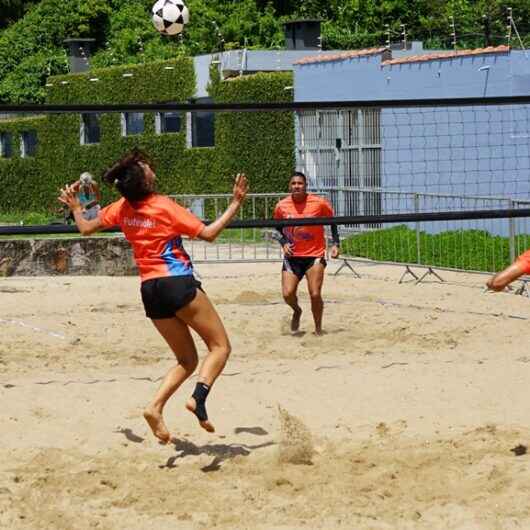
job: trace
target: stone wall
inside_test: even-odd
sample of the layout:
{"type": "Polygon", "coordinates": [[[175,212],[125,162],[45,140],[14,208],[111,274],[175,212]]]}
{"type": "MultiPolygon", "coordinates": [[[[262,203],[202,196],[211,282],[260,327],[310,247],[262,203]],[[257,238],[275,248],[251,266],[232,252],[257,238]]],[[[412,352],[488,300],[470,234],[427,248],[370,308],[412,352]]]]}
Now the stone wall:
{"type": "Polygon", "coordinates": [[[130,245],[121,235],[116,237],[97,237],[49,239],[0,240],[0,276],[11,276],[15,275],[30,276],[63,275],[133,275],[137,274],[130,245]]]}

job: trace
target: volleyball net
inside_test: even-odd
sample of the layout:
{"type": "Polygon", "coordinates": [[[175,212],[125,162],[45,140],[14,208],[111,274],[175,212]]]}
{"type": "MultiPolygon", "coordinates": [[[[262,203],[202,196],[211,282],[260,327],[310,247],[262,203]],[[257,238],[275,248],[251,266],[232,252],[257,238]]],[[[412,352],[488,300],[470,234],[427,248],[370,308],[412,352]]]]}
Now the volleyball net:
{"type": "MultiPolygon", "coordinates": [[[[154,159],[160,192],[187,198],[186,205],[208,222],[219,213],[223,202],[207,199],[211,196],[229,193],[233,174],[247,172],[253,193],[270,199],[248,201],[229,228],[252,231],[313,224],[338,225],[345,241],[344,248],[350,255],[386,261],[407,262],[483,270],[497,270],[528,245],[530,208],[530,97],[520,97],[362,102],[209,104],[44,105],[0,106],[0,236],[76,233],[56,199],[59,188],[78,179],[81,172],[90,171],[98,182],[105,168],[133,146],[142,148],[154,159]],[[274,193],[286,193],[289,178],[294,168],[307,174],[309,191],[328,197],[334,208],[335,217],[275,221],[272,217],[274,193]],[[464,255],[481,257],[482,264],[462,262],[464,255]]],[[[101,184],[103,205],[118,197],[113,190],[101,184]]]]}

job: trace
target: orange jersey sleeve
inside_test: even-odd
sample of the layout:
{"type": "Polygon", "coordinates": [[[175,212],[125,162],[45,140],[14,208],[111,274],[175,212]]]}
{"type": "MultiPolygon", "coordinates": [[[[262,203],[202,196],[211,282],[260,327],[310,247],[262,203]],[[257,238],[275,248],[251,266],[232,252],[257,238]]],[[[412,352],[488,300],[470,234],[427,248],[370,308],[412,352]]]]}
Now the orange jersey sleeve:
{"type": "Polygon", "coordinates": [[[191,238],[196,238],[201,232],[205,226],[203,222],[191,212],[170,199],[167,199],[168,214],[172,225],[175,230],[181,234],[186,235],[191,238]]]}

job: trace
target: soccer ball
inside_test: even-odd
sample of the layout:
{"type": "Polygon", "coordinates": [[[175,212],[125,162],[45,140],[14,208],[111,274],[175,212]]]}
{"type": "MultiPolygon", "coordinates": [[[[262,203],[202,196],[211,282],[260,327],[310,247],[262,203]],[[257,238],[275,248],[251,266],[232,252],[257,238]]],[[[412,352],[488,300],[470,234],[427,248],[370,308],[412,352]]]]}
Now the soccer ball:
{"type": "Polygon", "coordinates": [[[175,35],[182,32],[185,24],[189,23],[189,11],[188,9],[182,0],[157,0],[152,9],[152,20],[155,27],[159,32],[165,35],[175,35]]]}

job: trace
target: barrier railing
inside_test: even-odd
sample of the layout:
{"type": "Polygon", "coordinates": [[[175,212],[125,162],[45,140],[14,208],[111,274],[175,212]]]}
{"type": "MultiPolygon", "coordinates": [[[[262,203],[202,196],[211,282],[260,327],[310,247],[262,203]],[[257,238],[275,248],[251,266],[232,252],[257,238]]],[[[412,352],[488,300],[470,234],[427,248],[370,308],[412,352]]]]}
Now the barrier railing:
{"type": "MultiPolygon", "coordinates": [[[[493,272],[503,268],[530,245],[530,226],[527,218],[501,218],[497,219],[470,219],[454,221],[419,221],[397,224],[380,224],[376,223],[339,226],[343,242],[343,256],[347,259],[359,258],[388,263],[464,271],[493,272]]],[[[342,187],[338,188],[313,190],[318,194],[333,197],[335,212],[344,215],[376,215],[436,212],[529,208],[530,202],[497,196],[471,196],[454,194],[342,187]],[[332,191],[341,192],[333,196],[332,191]]],[[[279,261],[283,258],[273,229],[242,228],[224,231],[214,246],[195,239],[186,243],[187,249],[194,262],[264,262],[279,261]]],[[[231,199],[231,194],[188,195],[171,195],[175,200],[192,211],[201,218],[216,218],[223,212],[231,199]]],[[[272,218],[275,204],[287,194],[280,193],[250,194],[237,219],[272,218]]]]}
{"type": "MultiPolygon", "coordinates": [[[[468,271],[494,272],[503,268],[530,245],[530,228],[527,218],[500,218],[496,219],[471,219],[455,221],[417,221],[413,223],[392,224],[346,225],[340,227],[342,237],[346,239],[342,255],[392,263],[468,271]]],[[[466,195],[341,187],[332,189],[339,192],[343,202],[334,205],[336,210],[345,215],[383,215],[390,214],[528,208],[530,202],[497,196],[466,195]]]]}
{"type": "MultiPolygon", "coordinates": [[[[185,243],[186,250],[194,262],[269,262],[282,260],[280,245],[273,238],[273,229],[241,228],[242,229],[224,230],[214,245],[198,240],[190,240],[185,243]]],[[[170,197],[183,206],[189,209],[201,219],[215,219],[225,210],[232,198],[232,194],[204,194],[200,195],[180,194],[171,194],[170,197]]],[[[287,195],[283,193],[256,193],[249,194],[238,215],[237,220],[264,218],[272,218],[275,206],[278,201],[287,195]]]]}

